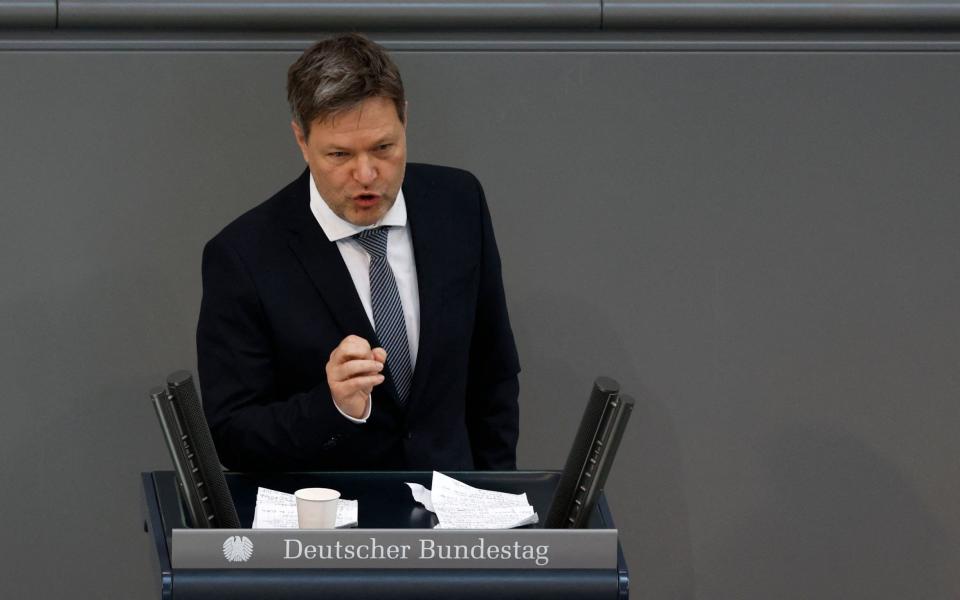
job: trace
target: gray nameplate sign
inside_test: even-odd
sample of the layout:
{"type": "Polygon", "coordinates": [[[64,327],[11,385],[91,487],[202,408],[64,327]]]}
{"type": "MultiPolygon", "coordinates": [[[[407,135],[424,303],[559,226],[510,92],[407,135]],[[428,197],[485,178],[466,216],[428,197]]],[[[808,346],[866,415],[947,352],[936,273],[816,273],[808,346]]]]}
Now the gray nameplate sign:
{"type": "Polygon", "coordinates": [[[311,530],[289,529],[174,529],[172,541],[172,566],[176,569],[546,569],[615,569],[617,564],[617,529],[576,530],[466,530],[398,529],[311,530]]]}

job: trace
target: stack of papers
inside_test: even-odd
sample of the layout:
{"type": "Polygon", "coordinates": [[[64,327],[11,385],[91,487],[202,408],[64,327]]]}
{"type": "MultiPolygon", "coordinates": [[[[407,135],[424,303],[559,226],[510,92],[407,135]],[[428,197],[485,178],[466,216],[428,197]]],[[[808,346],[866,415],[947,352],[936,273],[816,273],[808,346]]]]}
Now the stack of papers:
{"type": "Polygon", "coordinates": [[[413,494],[413,498],[428,510],[436,514],[439,522],[436,528],[462,529],[509,529],[538,522],[538,515],[529,503],[525,494],[511,494],[480,489],[467,485],[441,473],[434,471],[432,479],[432,490],[415,483],[407,483],[413,494]]]}
{"type": "MultiPolygon", "coordinates": [[[[252,529],[295,529],[299,527],[296,500],[294,495],[260,487],[259,486],[252,529]]],[[[358,501],[339,499],[338,504],[335,528],[341,528],[356,527],[358,523],[358,501]]]]}

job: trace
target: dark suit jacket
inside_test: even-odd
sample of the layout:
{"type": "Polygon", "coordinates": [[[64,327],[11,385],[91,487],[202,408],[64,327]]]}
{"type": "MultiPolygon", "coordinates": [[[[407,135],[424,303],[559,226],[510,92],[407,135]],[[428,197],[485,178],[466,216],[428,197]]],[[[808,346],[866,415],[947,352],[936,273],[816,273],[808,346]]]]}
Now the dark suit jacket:
{"type": "Polygon", "coordinates": [[[504,299],[500,261],[482,188],[472,174],[451,168],[408,164],[403,185],[417,268],[421,322],[418,356],[406,410],[398,408],[390,379],[374,389],[372,415],[365,425],[352,423],[335,409],[325,377],[325,365],[333,348],[350,333],[375,342],[376,338],[336,244],[328,240],[309,209],[309,171],[268,200],[235,220],[206,245],[203,255],[203,297],[197,333],[199,375],[205,411],[221,461],[233,470],[514,469],[518,428],[518,359],[504,299]]]}

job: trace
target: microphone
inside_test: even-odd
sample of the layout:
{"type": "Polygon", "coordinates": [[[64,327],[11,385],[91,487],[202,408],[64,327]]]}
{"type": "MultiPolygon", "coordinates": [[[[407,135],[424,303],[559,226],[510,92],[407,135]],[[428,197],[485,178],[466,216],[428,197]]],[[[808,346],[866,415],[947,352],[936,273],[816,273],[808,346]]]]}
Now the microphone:
{"type": "Polygon", "coordinates": [[[566,462],[544,525],[545,528],[571,528],[570,518],[573,511],[579,513],[576,501],[580,500],[582,507],[582,495],[586,489],[584,479],[589,480],[592,476],[588,467],[598,439],[602,435],[604,426],[612,414],[607,406],[619,397],[620,386],[617,381],[607,377],[598,377],[594,383],[586,406],[566,462]]]}
{"type": "Polygon", "coordinates": [[[191,374],[187,371],[178,371],[167,377],[167,389],[157,388],[150,392],[177,474],[177,478],[187,506],[189,520],[194,528],[240,528],[239,520],[202,408],[191,374]]]}

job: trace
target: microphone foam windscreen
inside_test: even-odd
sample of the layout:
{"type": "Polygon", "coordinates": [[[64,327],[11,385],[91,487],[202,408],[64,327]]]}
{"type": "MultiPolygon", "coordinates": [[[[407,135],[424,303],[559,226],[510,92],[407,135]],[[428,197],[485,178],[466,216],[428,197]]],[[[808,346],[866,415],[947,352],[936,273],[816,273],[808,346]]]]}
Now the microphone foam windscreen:
{"type": "Polygon", "coordinates": [[[223,528],[239,528],[240,524],[232,497],[226,482],[216,449],[191,375],[188,371],[177,371],[168,377],[167,384],[181,418],[183,428],[191,443],[196,463],[198,468],[213,510],[213,521],[209,526],[223,528]]]}
{"type": "Polygon", "coordinates": [[[609,399],[619,393],[619,384],[613,379],[606,377],[598,377],[595,381],[567,459],[544,525],[545,528],[568,528],[567,520],[576,494],[578,482],[590,455],[594,441],[599,432],[605,408],[609,399]]]}

